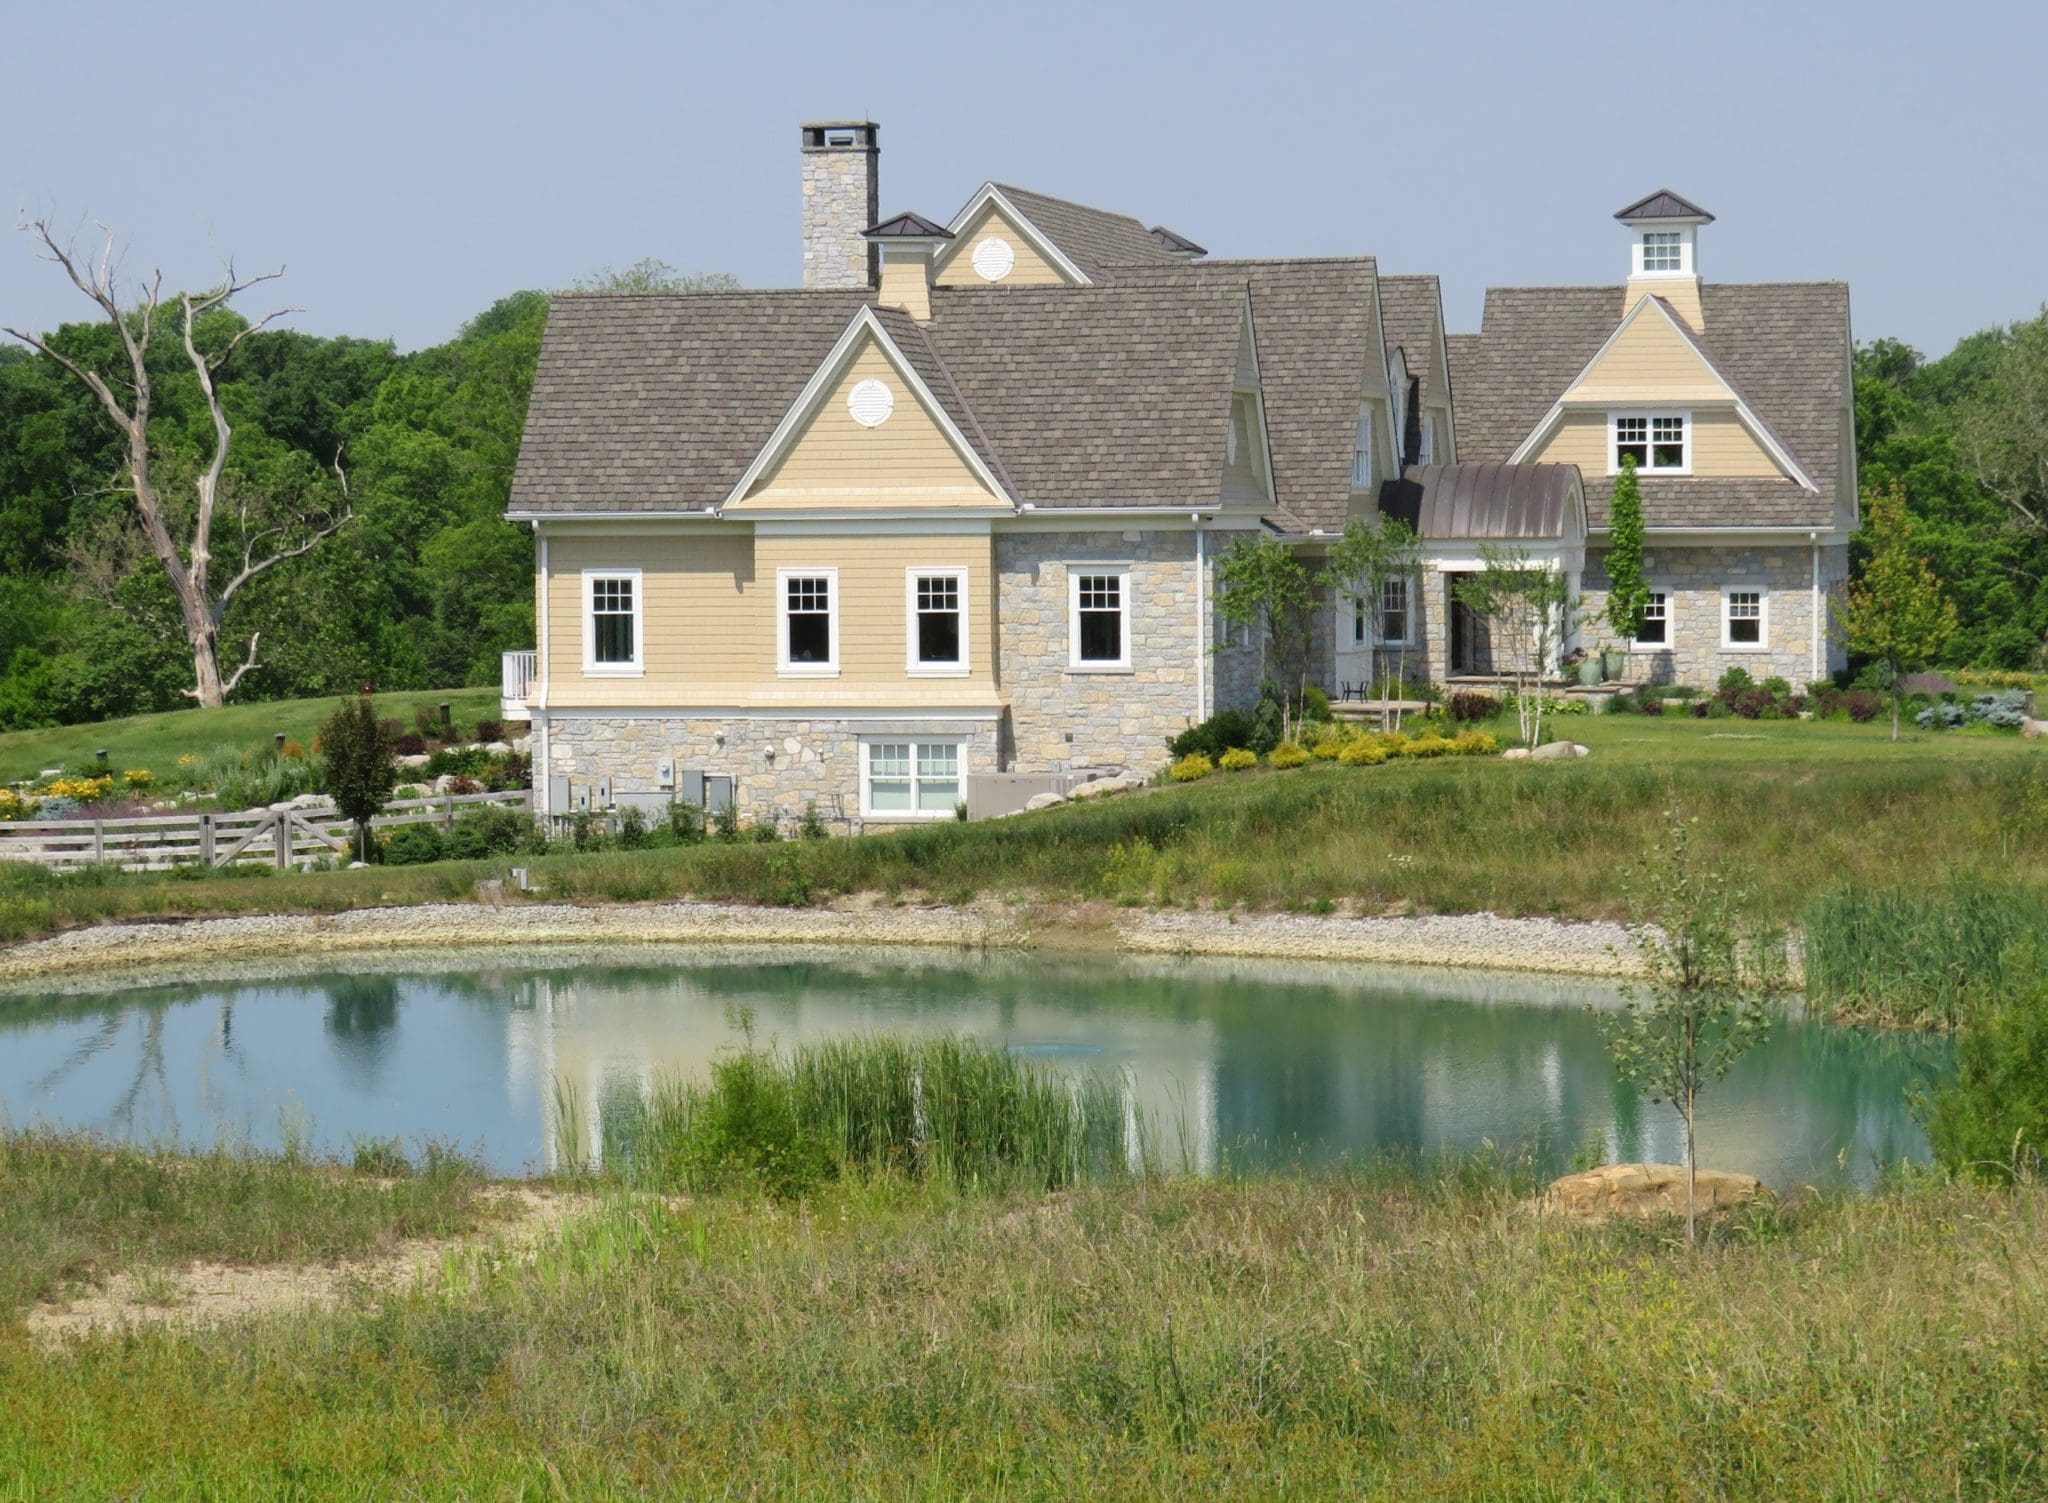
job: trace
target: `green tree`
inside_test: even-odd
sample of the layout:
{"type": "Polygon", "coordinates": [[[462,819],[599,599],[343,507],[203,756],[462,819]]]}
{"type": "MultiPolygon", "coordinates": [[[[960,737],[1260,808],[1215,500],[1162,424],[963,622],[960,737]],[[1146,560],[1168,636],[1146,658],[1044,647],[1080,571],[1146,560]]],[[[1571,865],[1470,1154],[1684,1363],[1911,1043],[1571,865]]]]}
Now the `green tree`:
{"type": "Polygon", "coordinates": [[[1642,616],[1650,597],[1643,572],[1644,526],[1641,496],[1635,460],[1632,456],[1624,458],[1613,488],[1610,506],[1609,541],[1604,563],[1609,582],[1605,614],[1609,625],[1622,642],[1634,642],[1641,634],[1642,616]]]}
{"type": "Polygon", "coordinates": [[[1310,640],[1310,621],[1314,603],[1314,577],[1292,546],[1260,531],[1243,536],[1217,561],[1217,613],[1229,624],[1255,630],[1259,637],[1261,682],[1275,681],[1280,687],[1284,719],[1298,715],[1306,679],[1310,640]]]}
{"type": "Polygon", "coordinates": [[[1625,1007],[1619,1015],[1601,1015],[1601,1026],[1618,1075],[1640,1086],[1652,1100],[1671,1103],[1681,1114],[1685,1139],[1687,1243],[1696,1241],[1697,1101],[1707,1086],[1721,1079],[1743,1054],[1767,1037],[1770,1025],[1767,1001],[1777,946],[1743,916],[1752,907],[1750,891],[1693,850],[1693,822],[1672,811],[1663,838],[1646,853],[1625,884],[1632,936],[1643,978],[1624,987],[1625,1007]]]}
{"type": "Polygon", "coordinates": [[[1865,510],[1870,549],[1857,578],[1848,585],[1837,612],[1845,641],[1850,650],[1881,662],[1889,677],[1892,740],[1899,739],[1903,674],[1936,660],[1956,630],[1956,611],[1925,559],[1915,548],[1902,491],[1894,487],[1868,497],[1865,510]]]}
{"type": "Polygon", "coordinates": [[[729,273],[684,273],[658,258],[646,257],[624,268],[607,266],[575,283],[572,290],[580,292],[611,293],[673,293],[739,290],[741,283],[729,273]]]}
{"type": "MultiPolygon", "coordinates": [[[[1321,582],[1340,592],[1341,597],[1366,609],[1376,638],[1385,585],[1397,581],[1406,582],[1412,592],[1421,564],[1421,541],[1405,520],[1384,516],[1369,520],[1357,516],[1347,520],[1341,540],[1331,549],[1321,582]]],[[[1375,655],[1382,672],[1382,700],[1396,700],[1401,683],[1405,683],[1405,647],[1397,647],[1392,665],[1375,655]]],[[[1410,610],[1418,604],[1411,597],[1410,610]]]]}
{"type": "Polygon", "coordinates": [[[358,859],[369,860],[371,823],[381,812],[397,781],[391,742],[376,715],[373,698],[366,694],[343,701],[320,732],[320,748],[325,761],[327,789],[341,815],[356,824],[358,859]]]}

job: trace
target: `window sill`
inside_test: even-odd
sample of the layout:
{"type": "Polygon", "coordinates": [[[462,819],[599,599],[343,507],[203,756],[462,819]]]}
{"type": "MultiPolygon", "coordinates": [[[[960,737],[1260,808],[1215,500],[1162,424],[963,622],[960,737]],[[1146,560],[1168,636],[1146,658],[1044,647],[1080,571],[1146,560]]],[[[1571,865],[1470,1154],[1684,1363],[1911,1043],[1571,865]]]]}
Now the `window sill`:
{"type": "Polygon", "coordinates": [[[1723,642],[1719,651],[1731,653],[1766,653],[1771,650],[1768,643],[1731,643],[1723,642]]]}
{"type": "Polygon", "coordinates": [[[1629,643],[1627,649],[1630,653],[1646,655],[1669,654],[1674,650],[1671,644],[1665,643],[1629,643]]]}
{"type": "Polygon", "coordinates": [[[927,824],[935,822],[957,820],[957,814],[951,810],[940,812],[919,813],[898,811],[879,813],[864,812],[858,817],[866,824],[927,824]]]}
{"type": "Polygon", "coordinates": [[[1065,670],[1070,675],[1132,675],[1135,671],[1131,665],[1120,664],[1070,663],[1065,670]]]}
{"type": "Polygon", "coordinates": [[[782,665],[778,669],[778,676],[785,678],[835,678],[841,675],[838,666],[782,665]]]}
{"type": "MultiPolygon", "coordinates": [[[[1689,466],[1675,469],[1658,469],[1638,466],[1636,473],[1641,479],[1691,478],[1693,473],[1689,466]]],[[[1618,477],[1621,471],[1617,464],[1607,471],[1609,478],[1618,477]]]]}
{"type": "Polygon", "coordinates": [[[965,678],[970,676],[970,669],[965,665],[931,665],[919,664],[907,666],[907,674],[912,677],[927,678],[965,678]]]}
{"type": "Polygon", "coordinates": [[[598,665],[586,664],[583,670],[585,677],[645,677],[645,667],[634,665],[598,665]]]}

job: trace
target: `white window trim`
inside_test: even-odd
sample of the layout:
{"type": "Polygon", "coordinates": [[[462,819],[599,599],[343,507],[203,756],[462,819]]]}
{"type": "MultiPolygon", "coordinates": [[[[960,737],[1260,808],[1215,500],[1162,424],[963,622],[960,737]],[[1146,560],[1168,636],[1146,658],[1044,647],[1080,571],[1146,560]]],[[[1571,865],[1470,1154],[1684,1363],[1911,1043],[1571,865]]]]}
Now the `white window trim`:
{"type": "Polygon", "coordinates": [[[1647,225],[1637,226],[1634,231],[1631,252],[1631,277],[1649,280],[1691,277],[1695,272],[1696,235],[1692,226],[1666,226],[1647,225]],[[1648,234],[1674,233],[1678,235],[1679,266],[1675,269],[1664,268],[1652,269],[1648,266],[1648,234]]]}
{"type": "Polygon", "coordinates": [[[1640,419],[1646,422],[1646,461],[1654,456],[1654,419],[1677,417],[1683,421],[1683,461],[1679,467],[1657,467],[1648,462],[1637,467],[1638,476],[1691,476],[1694,454],[1695,427],[1692,410],[1668,408],[1612,409],[1607,415],[1607,459],[1609,476],[1621,473],[1618,455],[1618,425],[1621,419],[1640,419]]]}
{"type": "Polygon", "coordinates": [[[863,736],[860,740],[859,800],[862,819],[872,821],[926,821],[956,818],[952,805],[943,811],[918,810],[918,750],[919,746],[948,745],[956,748],[957,800],[966,800],[969,769],[967,738],[959,736],[912,734],[863,736]],[[875,811],[871,802],[871,753],[874,746],[882,744],[907,744],[911,747],[909,772],[911,809],[875,811]]]}
{"type": "Polygon", "coordinates": [[[1645,591],[1654,594],[1662,594],[1665,598],[1665,642],[1646,642],[1639,638],[1631,640],[1628,647],[1631,652],[1651,654],[1660,653],[1669,653],[1675,650],[1678,596],[1676,591],[1651,580],[1645,580],[1645,591]]]}
{"type": "Polygon", "coordinates": [[[1128,673],[1132,671],[1132,629],[1135,618],[1131,564],[1071,562],[1067,564],[1069,649],[1068,668],[1069,673],[1128,673]],[[1122,627],[1119,635],[1121,655],[1117,660],[1084,660],[1081,656],[1080,581],[1083,576],[1117,575],[1121,581],[1119,593],[1122,627]]]}
{"type": "Polygon", "coordinates": [[[970,674],[970,608],[968,571],[960,565],[909,566],[906,570],[906,624],[905,645],[907,674],[916,677],[964,677],[970,674]],[[951,578],[957,591],[959,623],[959,659],[952,663],[928,663],[920,660],[918,653],[919,626],[918,583],[920,578],[951,578]]]}
{"type": "Polygon", "coordinates": [[[1354,443],[1351,488],[1355,490],[1369,489],[1375,482],[1374,440],[1375,415],[1370,404],[1362,405],[1354,429],[1354,443]],[[1364,461],[1364,478],[1360,480],[1358,459],[1362,454],[1364,461]]]}
{"type": "Polygon", "coordinates": [[[1405,576],[1398,581],[1390,580],[1384,583],[1398,582],[1404,584],[1406,603],[1403,613],[1408,627],[1403,636],[1396,638],[1383,635],[1382,630],[1385,616],[1383,590],[1381,599],[1374,601],[1370,617],[1378,644],[1385,647],[1408,648],[1420,645],[1414,634],[1416,604],[1419,597],[1415,579],[1405,576]]]}
{"type": "Polygon", "coordinates": [[[1720,592],[1720,624],[1721,650],[1725,652],[1750,653],[1762,653],[1770,651],[1770,589],[1761,583],[1735,582],[1722,585],[1720,592]],[[1754,643],[1737,643],[1730,639],[1729,595],[1736,592],[1753,593],[1759,597],[1758,631],[1760,639],[1754,643]]]}
{"type": "Polygon", "coordinates": [[[645,676],[645,599],[641,568],[632,566],[615,567],[587,568],[582,571],[583,669],[585,676],[598,677],[645,676]],[[626,663],[600,663],[595,659],[596,637],[594,602],[594,586],[598,580],[630,580],[633,587],[633,658],[626,663]]]}
{"type": "Polygon", "coordinates": [[[840,671],[841,635],[838,569],[834,566],[787,566],[777,568],[774,606],[776,621],[778,673],[784,677],[837,677],[840,671]],[[826,664],[792,663],[789,654],[788,582],[793,578],[825,578],[828,582],[828,616],[831,654],[826,664]]]}
{"type": "Polygon", "coordinates": [[[1430,413],[1424,412],[1420,418],[1418,461],[1419,465],[1427,466],[1435,464],[1434,419],[1430,413]]]}

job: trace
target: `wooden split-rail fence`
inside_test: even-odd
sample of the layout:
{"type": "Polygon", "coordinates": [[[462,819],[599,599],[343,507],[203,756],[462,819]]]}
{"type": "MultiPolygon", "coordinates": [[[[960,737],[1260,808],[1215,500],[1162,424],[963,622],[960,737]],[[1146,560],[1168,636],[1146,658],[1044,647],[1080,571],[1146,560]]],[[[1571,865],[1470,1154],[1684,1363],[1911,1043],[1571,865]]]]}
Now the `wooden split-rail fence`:
{"type": "MultiPolygon", "coordinates": [[[[228,867],[251,863],[288,870],[324,859],[345,863],[354,857],[354,827],[328,807],[293,807],[255,810],[0,823],[0,860],[25,860],[58,870],[105,864],[129,870],[164,870],[179,866],[228,867]]],[[[412,824],[451,826],[460,811],[484,805],[530,810],[532,795],[527,789],[463,795],[445,794],[392,801],[373,823],[373,830],[412,824]]]]}

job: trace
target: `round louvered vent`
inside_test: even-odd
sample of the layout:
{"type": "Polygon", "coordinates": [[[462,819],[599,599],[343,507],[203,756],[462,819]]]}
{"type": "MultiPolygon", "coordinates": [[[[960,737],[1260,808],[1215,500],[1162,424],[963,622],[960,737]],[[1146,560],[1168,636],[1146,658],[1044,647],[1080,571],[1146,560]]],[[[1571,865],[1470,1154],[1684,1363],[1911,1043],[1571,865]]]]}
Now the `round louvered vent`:
{"type": "Polygon", "coordinates": [[[893,412],[894,398],[892,391],[883,381],[870,378],[858,382],[849,394],[847,406],[851,416],[864,427],[873,428],[885,421],[893,412]]]}
{"type": "Polygon", "coordinates": [[[978,243],[972,254],[972,264],[976,272],[985,280],[992,282],[1001,280],[1014,268],[1015,255],[1010,243],[999,237],[991,236],[978,243]]]}

